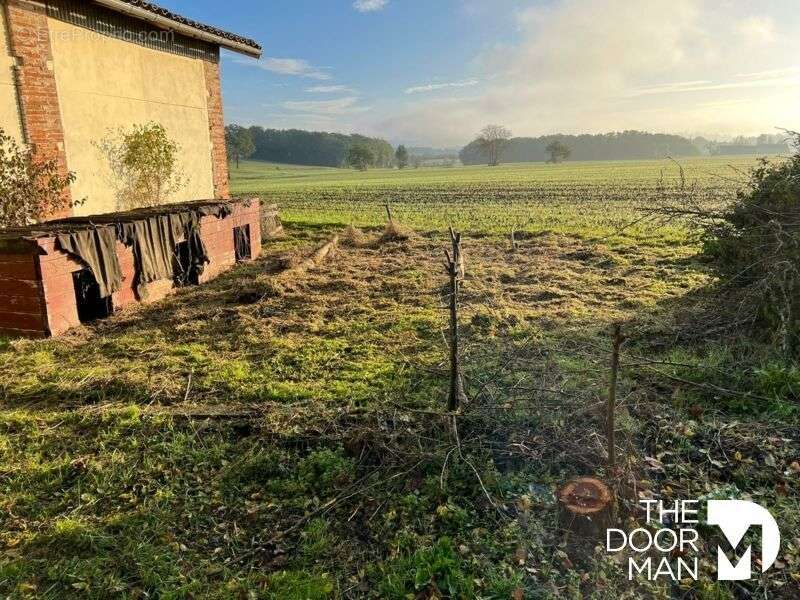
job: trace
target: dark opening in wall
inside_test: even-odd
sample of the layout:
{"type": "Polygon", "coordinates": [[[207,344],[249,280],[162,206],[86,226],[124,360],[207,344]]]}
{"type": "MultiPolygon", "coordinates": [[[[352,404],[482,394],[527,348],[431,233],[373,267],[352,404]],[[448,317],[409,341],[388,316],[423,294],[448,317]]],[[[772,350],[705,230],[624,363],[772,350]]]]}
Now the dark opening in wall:
{"type": "Polygon", "coordinates": [[[175,250],[176,263],[175,278],[175,286],[182,287],[199,284],[199,280],[196,268],[193,264],[191,249],[190,245],[188,241],[184,241],[177,244],[175,250]]]}
{"type": "Polygon", "coordinates": [[[110,316],[112,313],[112,304],[111,297],[104,298],[100,296],[100,289],[95,277],[90,269],[86,268],[72,273],[74,287],[78,312],[78,316],[81,323],[87,323],[110,316]]]}
{"type": "Polygon", "coordinates": [[[233,228],[235,253],[236,263],[250,260],[252,257],[251,245],[250,226],[248,225],[233,228]]]}

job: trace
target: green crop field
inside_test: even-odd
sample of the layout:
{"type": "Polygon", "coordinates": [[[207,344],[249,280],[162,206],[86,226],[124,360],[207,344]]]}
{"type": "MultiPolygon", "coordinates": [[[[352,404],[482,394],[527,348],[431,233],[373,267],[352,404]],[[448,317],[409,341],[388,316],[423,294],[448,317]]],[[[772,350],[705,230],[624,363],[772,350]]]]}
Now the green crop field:
{"type": "Polygon", "coordinates": [[[655,185],[663,173],[666,177],[678,177],[679,167],[684,167],[687,179],[705,182],[717,182],[741,177],[743,171],[755,164],[757,156],[717,156],[701,158],[683,158],[676,161],[665,159],[654,160],[579,162],[558,164],[530,163],[500,165],[496,167],[474,166],[408,168],[404,170],[390,169],[374,169],[364,172],[347,169],[285,165],[255,161],[243,161],[240,167],[231,166],[232,187],[238,193],[311,189],[332,189],[374,187],[395,188],[457,184],[494,185],[512,187],[534,185],[560,184],[569,186],[579,184],[655,185]]]}
{"type": "Polygon", "coordinates": [[[232,172],[232,191],[279,204],[286,232],[264,242],[262,258],[237,267],[207,285],[182,289],[162,302],[131,309],[52,340],[0,339],[0,594],[10,598],[441,599],[685,598],[699,600],[800,596],[800,485],[799,370],[768,342],[745,334],[719,299],[716,274],[686,223],[641,219],[655,203],[685,197],[721,206],[744,184],[755,157],[721,157],[679,161],[645,161],[358,172],[246,162],[232,172]],[[601,540],[569,534],[553,494],[575,475],[596,475],[614,487],[619,518],[642,525],[638,499],[751,498],[770,509],[785,534],[779,564],[761,578],[734,584],[715,581],[717,537],[702,526],[699,581],[628,582],[625,561],[603,551],[601,540]],[[465,257],[459,316],[466,401],[456,416],[445,413],[448,390],[448,280],[442,263],[450,224],[463,232],[465,257]],[[616,411],[617,465],[608,467],[605,432],[611,337],[616,322],[624,334],[616,411]],[[333,235],[339,246],[323,263],[292,271],[333,235]],[[387,227],[387,202],[395,221],[387,227]]]}
{"type": "Polygon", "coordinates": [[[285,220],[295,223],[367,226],[381,225],[386,216],[385,205],[388,201],[399,220],[411,227],[427,230],[438,229],[451,225],[475,233],[507,233],[513,228],[532,232],[549,231],[585,236],[612,234],[634,209],[644,207],[681,185],[696,186],[702,195],[711,201],[723,198],[747,179],[745,172],[755,163],[755,158],[736,156],[698,159],[570,163],[556,165],[538,164],[519,164],[485,167],[428,168],[400,170],[373,170],[363,173],[354,170],[299,167],[245,161],[239,169],[232,169],[232,192],[238,195],[254,194],[279,203],[285,220]]]}

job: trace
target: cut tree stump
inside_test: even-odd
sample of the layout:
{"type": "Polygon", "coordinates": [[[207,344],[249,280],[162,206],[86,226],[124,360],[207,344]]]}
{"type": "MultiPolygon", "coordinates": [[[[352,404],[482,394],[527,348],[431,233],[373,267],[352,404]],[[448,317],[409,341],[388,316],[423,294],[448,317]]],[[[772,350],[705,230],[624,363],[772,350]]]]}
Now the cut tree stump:
{"type": "Polygon", "coordinates": [[[290,267],[278,274],[278,276],[285,279],[290,276],[296,276],[305,272],[322,264],[331,253],[335,251],[339,241],[339,235],[334,235],[329,241],[320,247],[304,260],[290,267]]]}
{"type": "Polygon", "coordinates": [[[320,265],[337,246],[339,241],[339,235],[334,235],[329,241],[315,251],[311,257],[303,263],[301,263],[301,267],[310,268],[320,265]]]}
{"type": "Polygon", "coordinates": [[[598,479],[591,477],[584,477],[573,480],[560,489],[558,493],[559,507],[559,522],[563,529],[587,538],[604,539],[606,530],[613,525],[614,507],[614,497],[609,487],[598,479]]]}

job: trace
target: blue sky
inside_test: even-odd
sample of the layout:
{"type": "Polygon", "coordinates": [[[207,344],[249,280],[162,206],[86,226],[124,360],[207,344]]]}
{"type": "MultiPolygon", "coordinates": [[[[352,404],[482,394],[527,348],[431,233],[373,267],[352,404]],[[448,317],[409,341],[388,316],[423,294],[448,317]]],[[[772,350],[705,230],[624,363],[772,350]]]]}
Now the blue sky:
{"type": "Polygon", "coordinates": [[[184,15],[257,39],[264,47],[264,59],[257,61],[226,52],[223,58],[223,89],[227,122],[282,128],[291,127],[381,135],[393,142],[442,146],[466,144],[486,122],[500,122],[519,135],[640,129],[721,136],[736,133],[772,132],[776,126],[800,128],[800,14],[795,0],[627,0],[270,0],[159,0],[162,5],[184,15]]]}

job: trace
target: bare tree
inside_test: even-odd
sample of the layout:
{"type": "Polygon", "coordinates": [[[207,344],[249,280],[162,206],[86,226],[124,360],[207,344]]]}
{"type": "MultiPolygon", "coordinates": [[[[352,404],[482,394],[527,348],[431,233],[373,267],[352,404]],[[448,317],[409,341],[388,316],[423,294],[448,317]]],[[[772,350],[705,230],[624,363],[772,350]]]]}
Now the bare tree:
{"type": "Polygon", "coordinates": [[[481,130],[478,136],[478,142],[487,158],[489,166],[498,166],[503,150],[507,147],[512,134],[507,128],[499,125],[488,125],[481,130]]]}

